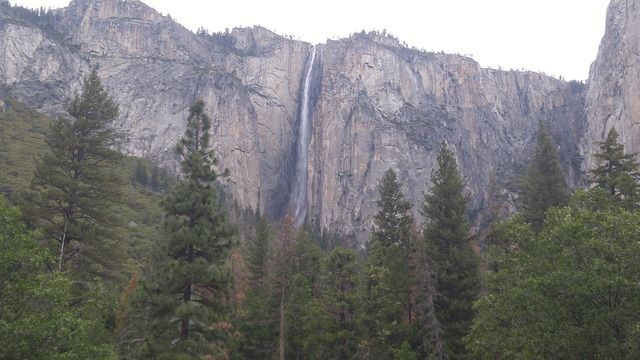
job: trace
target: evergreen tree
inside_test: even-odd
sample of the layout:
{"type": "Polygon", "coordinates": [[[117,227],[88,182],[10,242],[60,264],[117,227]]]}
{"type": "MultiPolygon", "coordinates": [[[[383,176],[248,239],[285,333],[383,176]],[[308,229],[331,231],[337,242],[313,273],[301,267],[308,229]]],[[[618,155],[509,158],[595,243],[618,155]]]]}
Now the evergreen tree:
{"type": "Polygon", "coordinates": [[[305,228],[301,227],[296,233],[291,262],[292,260],[292,272],[295,274],[300,274],[308,281],[309,285],[312,289],[316,287],[319,280],[321,271],[320,262],[323,255],[319,245],[312,239],[310,234],[305,228]]]}
{"type": "Polygon", "coordinates": [[[102,291],[96,290],[84,296],[81,304],[72,306],[68,305],[79,301],[72,291],[73,282],[66,277],[64,273],[56,271],[46,271],[46,266],[51,260],[51,255],[38,241],[39,233],[28,230],[26,226],[20,219],[20,213],[17,208],[8,206],[4,197],[0,196],[0,335],[2,342],[0,349],[0,359],[22,359],[29,360],[52,359],[117,359],[109,349],[106,339],[107,331],[101,318],[96,312],[100,313],[102,291]]]}
{"type": "Polygon", "coordinates": [[[275,345],[277,341],[277,321],[278,303],[274,293],[274,275],[273,271],[274,261],[272,234],[265,216],[259,216],[254,235],[249,239],[245,256],[247,267],[249,271],[248,287],[245,293],[245,298],[239,313],[237,321],[237,328],[241,335],[239,339],[235,358],[255,359],[260,358],[270,358],[275,352],[275,345]]]}
{"type": "Polygon", "coordinates": [[[640,197],[638,186],[638,181],[640,164],[636,163],[637,153],[624,154],[624,145],[618,142],[618,133],[615,128],[611,128],[604,142],[599,142],[600,152],[594,155],[598,159],[599,163],[597,167],[591,171],[591,175],[590,182],[601,188],[605,189],[616,200],[620,202],[622,206],[628,209],[636,208],[640,197]]]}
{"type": "Polygon", "coordinates": [[[134,176],[134,181],[144,186],[148,186],[149,184],[147,170],[145,165],[141,160],[137,160],[134,176]]]}
{"type": "Polygon", "coordinates": [[[105,276],[117,268],[117,260],[121,257],[113,251],[120,249],[114,229],[120,223],[113,206],[122,200],[121,186],[123,181],[112,171],[122,156],[116,149],[121,139],[121,135],[112,125],[118,114],[118,108],[103,87],[95,70],[84,81],[81,94],[77,94],[66,108],[71,118],[61,117],[52,124],[46,140],[50,152],[36,159],[36,168],[30,189],[23,199],[26,215],[35,223],[41,224],[48,244],[58,259],[56,267],[60,269],[72,269],[77,273],[73,276],[88,279],[98,275],[105,276]]]}
{"type": "Polygon", "coordinates": [[[453,152],[443,141],[441,150],[437,157],[438,168],[431,173],[431,193],[424,196],[424,201],[421,211],[427,221],[424,231],[424,247],[427,253],[425,257],[431,260],[436,282],[436,288],[442,296],[434,300],[438,315],[442,322],[442,336],[445,346],[445,353],[456,359],[465,357],[466,351],[461,340],[469,330],[473,316],[472,303],[478,296],[480,287],[479,266],[479,258],[474,250],[466,213],[469,197],[463,193],[467,182],[462,178],[453,152]]]}
{"type": "Polygon", "coordinates": [[[361,265],[357,261],[357,254],[354,250],[335,247],[328,257],[322,260],[322,273],[321,290],[319,295],[321,306],[324,311],[318,316],[319,326],[315,333],[314,353],[317,359],[329,359],[344,360],[354,358],[358,351],[358,345],[363,336],[359,325],[359,318],[358,309],[360,301],[358,289],[361,265]]]}
{"type": "MultiPolygon", "coordinates": [[[[158,166],[154,166],[152,172],[150,179],[150,187],[152,191],[157,192],[166,188],[166,184],[161,184],[159,170],[158,166]]],[[[166,182],[166,171],[164,175],[165,179],[162,180],[166,182]]]]}
{"type": "Polygon", "coordinates": [[[250,240],[247,251],[246,260],[249,271],[249,281],[244,304],[239,312],[238,327],[242,337],[239,342],[237,358],[273,358],[277,356],[288,358],[309,358],[306,353],[307,343],[314,338],[316,320],[319,316],[317,293],[320,271],[321,250],[305,229],[296,229],[292,213],[288,212],[287,216],[283,219],[275,242],[271,243],[269,230],[266,222],[263,218],[257,224],[255,237],[250,240]]]}
{"type": "Polygon", "coordinates": [[[376,203],[379,209],[374,216],[374,220],[375,228],[371,235],[371,242],[379,242],[382,247],[386,249],[393,244],[396,244],[404,250],[408,249],[411,237],[411,227],[414,221],[409,213],[412,206],[406,199],[401,190],[401,184],[397,179],[396,173],[392,169],[388,169],[385,173],[382,182],[378,188],[379,198],[376,203]]]}
{"type": "Polygon", "coordinates": [[[271,256],[270,251],[271,235],[268,223],[264,217],[260,216],[255,230],[255,234],[250,241],[247,247],[247,263],[250,273],[250,279],[254,281],[258,281],[262,279],[267,275],[269,262],[271,256]]]}
{"type": "MultiPolygon", "coordinates": [[[[437,279],[432,268],[433,261],[428,258],[428,252],[424,249],[418,249],[417,264],[416,268],[417,280],[416,312],[417,314],[417,333],[421,340],[419,348],[426,358],[437,360],[443,360],[447,358],[444,353],[445,345],[442,336],[442,321],[436,308],[436,301],[442,300],[442,296],[436,288],[437,279]]],[[[419,245],[425,245],[424,243],[419,245]]]]}
{"type": "Polygon", "coordinates": [[[371,240],[363,281],[365,299],[363,312],[365,325],[365,329],[369,329],[367,342],[372,358],[387,358],[393,355],[394,351],[398,350],[406,339],[409,329],[405,316],[410,320],[413,312],[412,305],[410,301],[411,273],[409,266],[412,218],[408,213],[412,205],[406,201],[394,171],[390,168],[384,176],[378,190],[380,196],[376,203],[380,209],[374,216],[374,229],[371,234],[371,240]]]}
{"type": "Polygon", "coordinates": [[[152,282],[147,283],[147,306],[150,310],[149,322],[152,326],[147,331],[148,356],[177,359],[199,357],[218,353],[226,349],[229,335],[227,313],[227,304],[232,281],[230,269],[225,265],[229,261],[234,241],[235,230],[229,223],[226,213],[219,203],[215,182],[219,176],[214,168],[219,164],[210,144],[211,119],[204,112],[205,103],[199,99],[190,107],[187,127],[185,134],[176,147],[176,152],[181,158],[181,168],[184,178],[164,197],[161,204],[166,213],[165,227],[168,238],[164,253],[152,282]]]}
{"type": "Polygon", "coordinates": [[[524,219],[531,224],[532,228],[536,231],[540,231],[543,225],[545,217],[545,212],[551,207],[563,206],[569,203],[570,198],[570,194],[561,168],[558,159],[557,151],[543,125],[540,121],[538,129],[536,146],[533,162],[529,165],[521,197],[524,208],[524,219]]]}
{"type": "Polygon", "coordinates": [[[317,335],[316,322],[320,313],[318,306],[318,299],[313,296],[312,285],[304,275],[297,273],[293,278],[291,283],[286,306],[286,319],[287,333],[286,340],[287,344],[286,357],[287,359],[305,360],[311,357],[308,344],[317,335]]]}
{"type": "Polygon", "coordinates": [[[286,352],[286,306],[289,287],[294,275],[293,271],[294,269],[293,256],[295,252],[295,219],[292,211],[290,209],[282,222],[278,237],[275,268],[276,282],[278,289],[279,306],[278,313],[279,318],[278,321],[279,326],[278,333],[278,355],[280,360],[284,360],[286,352]]]}

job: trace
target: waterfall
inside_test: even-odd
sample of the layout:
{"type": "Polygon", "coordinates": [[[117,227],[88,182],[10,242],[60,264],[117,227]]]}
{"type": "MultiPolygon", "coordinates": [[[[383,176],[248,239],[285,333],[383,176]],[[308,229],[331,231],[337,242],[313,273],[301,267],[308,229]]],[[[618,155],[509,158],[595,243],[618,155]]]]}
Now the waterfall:
{"type": "Polygon", "coordinates": [[[304,222],[307,210],[307,193],[308,171],[308,150],[310,139],[310,94],[310,89],[312,73],[316,52],[316,48],[314,45],[306,67],[304,77],[302,97],[302,102],[299,114],[297,148],[297,154],[293,192],[290,201],[290,205],[294,212],[296,223],[299,226],[304,222]]]}

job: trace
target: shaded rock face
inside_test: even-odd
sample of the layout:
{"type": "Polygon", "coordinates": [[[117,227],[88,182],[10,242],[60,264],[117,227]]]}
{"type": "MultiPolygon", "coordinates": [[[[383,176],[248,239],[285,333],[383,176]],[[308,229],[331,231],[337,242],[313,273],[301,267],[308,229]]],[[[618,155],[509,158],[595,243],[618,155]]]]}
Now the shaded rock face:
{"type": "Polygon", "coordinates": [[[586,170],[595,167],[595,160],[591,155],[593,149],[597,149],[596,142],[603,141],[610,128],[615,127],[620,135],[620,140],[624,145],[627,152],[640,152],[640,2],[635,0],[612,0],[609,5],[607,13],[605,34],[600,44],[597,59],[591,64],[586,101],[587,125],[582,151],[586,154],[587,161],[583,165],[586,170]]]}
{"type": "MultiPolygon", "coordinates": [[[[559,148],[564,169],[571,186],[579,186],[595,141],[599,141],[606,126],[617,124],[627,146],[635,146],[633,127],[639,112],[634,109],[639,93],[636,67],[638,32],[634,1],[613,0],[609,10],[608,31],[592,69],[587,91],[579,84],[562,81],[536,73],[483,69],[471,58],[455,55],[426,53],[405,48],[396,39],[378,34],[357,34],[349,38],[318,45],[310,83],[311,138],[309,146],[306,220],[311,226],[351,236],[356,245],[363,245],[371,228],[379,178],[390,167],[398,173],[418,220],[420,208],[442,141],[454,149],[477,211],[489,207],[496,184],[505,185],[514,173],[514,167],[531,157],[538,122],[543,121],[559,148]],[[611,63],[606,53],[626,56],[611,63]]],[[[56,10],[48,21],[53,29],[45,30],[15,19],[8,11],[0,10],[0,78],[5,92],[50,114],[58,113],[92,68],[96,68],[110,94],[122,107],[117,125],[127,134],[122,150],[129,154],[146,157],[177,172],[179,163],[171,150],[185,130],[188,107],[198,98],[204,99],[213,122],[213,137],[221,165],[230,169],[231,177],[222,182],[240,206],[251,207],[277,219],[286,212],[294,180],[298,125],[305,67],[312,50],[311,44],[286,39],[260,27],[237,29],[225,34],[195,34],[137,0],[74,0],[67,8],[56,10]]]]}

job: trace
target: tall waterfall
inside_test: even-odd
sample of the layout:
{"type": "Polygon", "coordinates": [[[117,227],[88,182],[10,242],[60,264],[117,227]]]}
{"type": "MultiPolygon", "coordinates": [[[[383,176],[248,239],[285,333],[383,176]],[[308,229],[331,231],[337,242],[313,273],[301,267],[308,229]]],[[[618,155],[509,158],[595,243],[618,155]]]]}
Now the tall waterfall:
{"type": "Polygon", "coordinates": [[[295,173],[295,179],[292,196],[290,200],[290,205],[294,212],[296,223],[299,226],[304,222],[307,210],[307,193],[308,171],[308,150],[310,139],[310,130],[311,126],[310,115],[310,89],[312,73],[316,52],[316,47],[314,46],[305,70],[301,105],[298,129],[297,154],[295,173]]]}

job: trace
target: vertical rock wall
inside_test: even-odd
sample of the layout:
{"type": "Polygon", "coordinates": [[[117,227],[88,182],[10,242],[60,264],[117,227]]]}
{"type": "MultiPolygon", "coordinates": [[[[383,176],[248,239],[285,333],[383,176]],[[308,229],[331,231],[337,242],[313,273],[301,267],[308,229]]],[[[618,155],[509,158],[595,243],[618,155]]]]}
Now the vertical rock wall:
{"type": "Polygon", "coordinates": [[[595,160],[591,155],[597,148],[596,142],[603,141],[610,128],[615,127],[620,134],[620,139],[628,152],[640,152],[640,2],[636,0],[612,0],[608,6],[605,34],[601,42],[596,60],[591,64],[586,101],[587,125],[582,151],[587,159],[584,165],[585,170],[595,167],[595,160]]]}
{"type": "MultiPolygon", "coordinates": [[[[516,166],[531,156],[538,122],[542,120],[558,145],[564,170],[572,187],[580,185],[584,172],[594,165],[590,154],[611,126],[617,126],[628,151],[640,151],[640,63],[640,26],[637,0],[612,0],[607,17],[607,29],[587,85],[561,81],[538,73],[484,69],[469,57],[421,52],[401,46],[396,39],[378,34],[357,34],[349,38],[318,45],[312,84],[312,131],[309,149],[307,222],[319,228],[350,235],[356,244],[363,244],[371,228],[378,181],[389,167],[397,172],[417,216],[442,140],[455,150],[476,211],[488,207],[493,183],[507,187],[516,166]]],[[[256,208],[273,217],[282,216],[288,205],[294,174],[293,164],[304,69],[312,45],[284,38],[260,27],[237,29],[225,34],[194,34],[138,0],[75,0],[66,8],[55,11],[47,30],[0,11],[0,95],[9,94],[50,114],[59,112],[90,69],[96,68],[109,92],[122,107],[118,124],[128,135],[122,150],[178,170],[172,147],[182,135],[189,105],[198,98],[204,99],[214,123],[214,140],[222,165],[233,173],[224,185],[241,206],[256,208]]],[[[515,196],[503,188],[502,193],[515,196]]]]}

